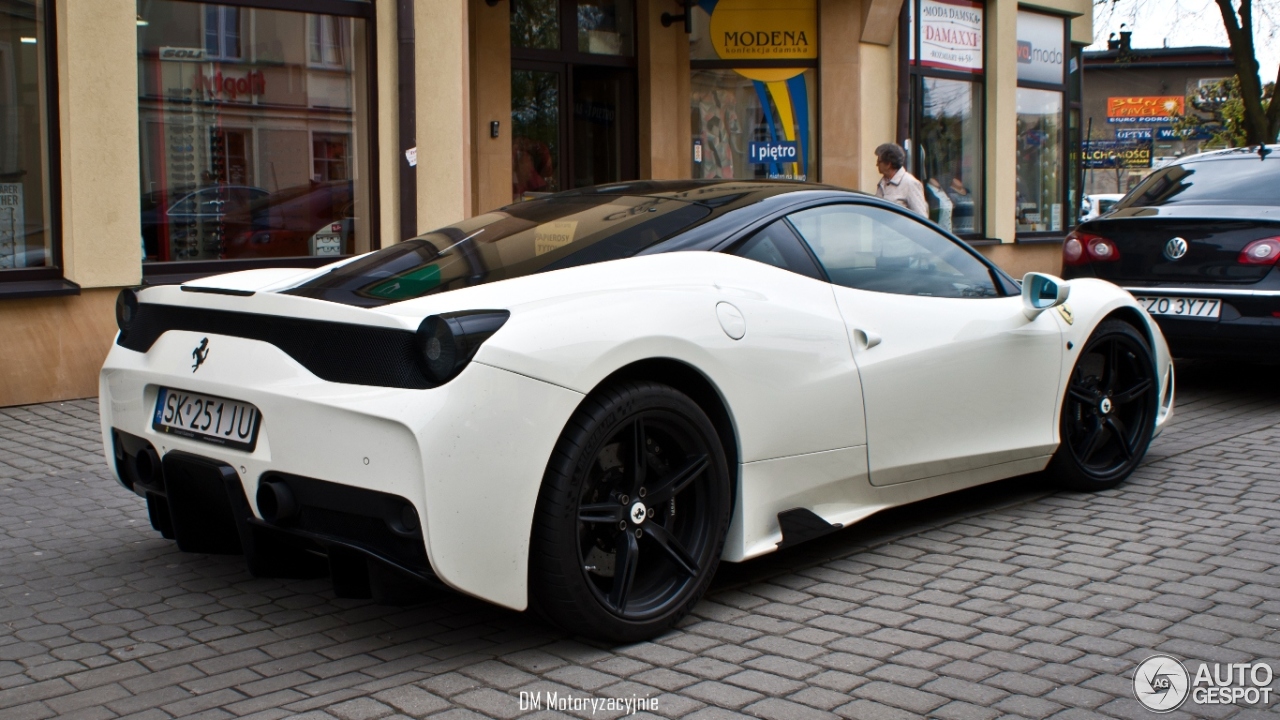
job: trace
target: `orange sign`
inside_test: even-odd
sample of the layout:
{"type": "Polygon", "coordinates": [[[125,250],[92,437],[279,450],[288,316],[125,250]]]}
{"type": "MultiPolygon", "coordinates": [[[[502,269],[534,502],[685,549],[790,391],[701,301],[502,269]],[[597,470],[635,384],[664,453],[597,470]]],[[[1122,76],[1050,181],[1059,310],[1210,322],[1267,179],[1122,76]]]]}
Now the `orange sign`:
{"type": "Polygon", "coordinates": [[[1184,114],[1184,98],[1180,96],[1147,96],[1143,97],[1108,97],[1107,118],[1125,118],[1144,119],[1150,121],[1168,121],[1174,116],[1184,114]]]}

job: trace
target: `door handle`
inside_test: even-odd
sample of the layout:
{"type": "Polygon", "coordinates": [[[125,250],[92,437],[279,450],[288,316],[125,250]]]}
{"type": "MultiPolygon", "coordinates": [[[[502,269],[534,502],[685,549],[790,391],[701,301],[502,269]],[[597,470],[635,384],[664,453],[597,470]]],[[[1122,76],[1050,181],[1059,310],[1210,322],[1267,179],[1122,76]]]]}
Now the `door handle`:
{"type": "Polygon", "coordinates": [[[855,338],[864,349],[869,349],[873,348],[881,343],[882,337],[873,331],[855,327],[854,332],[855,338]]]}

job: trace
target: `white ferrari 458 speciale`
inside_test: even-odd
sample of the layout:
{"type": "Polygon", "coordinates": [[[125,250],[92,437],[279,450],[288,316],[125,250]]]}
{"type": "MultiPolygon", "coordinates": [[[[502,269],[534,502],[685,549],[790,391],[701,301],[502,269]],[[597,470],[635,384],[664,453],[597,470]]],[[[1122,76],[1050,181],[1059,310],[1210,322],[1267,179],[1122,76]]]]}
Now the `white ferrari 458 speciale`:
{"type": "Polygon", "coordinates": [[[654,181],[587,188],[516,204],[371,253],[315,269],[262,269],[122,292],[116,307],[120,331],[101,373],[101,421],[107,457],[124,486],[147,499],[151,524],[185,551],[243,553],[256,576],[329,574],[338,596],[401,599],[433,581],[511,609],[533,609],[573,632],[617,641],[647,639],[669,627],[700,599],[721,560],[739,562],[836,530],[886,508],[1008,477],[1047,470],[1063,486],[1083,490],[1108,488],[1129,476],[1172,413],[1174,377],[1168,349],[1157,326],[1128,293],[1108,282],[1030,274],[1019,284],[971,248],[928,222],[877,198],[823,186],[775,182],[654,181]]]}

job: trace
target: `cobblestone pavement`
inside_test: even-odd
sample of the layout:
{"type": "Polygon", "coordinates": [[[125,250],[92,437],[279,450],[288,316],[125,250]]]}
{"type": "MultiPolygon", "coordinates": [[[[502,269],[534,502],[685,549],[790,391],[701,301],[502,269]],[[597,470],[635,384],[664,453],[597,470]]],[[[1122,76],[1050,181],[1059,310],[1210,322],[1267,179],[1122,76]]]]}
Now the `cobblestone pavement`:
{"type": "MultiPolygon", "coordinates": [[[[405,609],[334,599],[325,582],[252,579],[239,558],[183,554],[149,527],[143,501],[117,486],[103,462],[93,400],[0,410],[0,718],[326,718],[558,716],[545,708],[539,713],[521,710],[520,693],[556,692],[558,698],[647,698],[655,715],[674,717],[849,718],[1154,717],[1134,700],[1131,681],[1136,664],[1157,650],[1185,658],[1193,674],[1199,662],[1268,662],[1280,669],[1280,374],[1273,369],[1190,363],[1180,368],[1180,414],[1129,483],[1096,496],[1049,492],[1030,476],[899,509],[813,543],[743,565],[722,567],[711,594],[680,627],[654,642],[617,648],[592,645],[550,629],[535,619],[441,591],[405,609]]],[[[1192,705],[1167,717],[1271,717],[1264,707],[1192,705]]],[[[623,713],[587,707],[567,708],[570,717],[617,717],[623,713]]]]}

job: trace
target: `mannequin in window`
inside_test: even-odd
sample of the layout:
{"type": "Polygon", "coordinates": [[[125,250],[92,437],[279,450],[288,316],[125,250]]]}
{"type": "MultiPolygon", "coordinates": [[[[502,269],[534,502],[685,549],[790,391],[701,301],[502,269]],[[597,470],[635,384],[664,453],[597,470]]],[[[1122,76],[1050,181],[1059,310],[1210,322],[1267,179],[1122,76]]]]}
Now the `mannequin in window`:
{"type": "Polygon", "coordinates": [[[925,186],[925,189],[930,209],[930,219],[946,230],[953,231],[953,202],[940,184],[936,177],[930,177],[925,186]]]}

